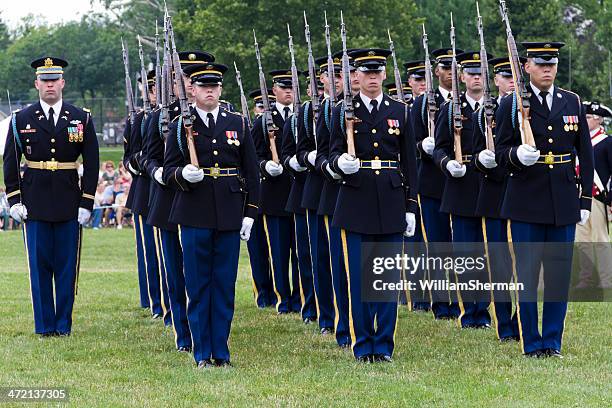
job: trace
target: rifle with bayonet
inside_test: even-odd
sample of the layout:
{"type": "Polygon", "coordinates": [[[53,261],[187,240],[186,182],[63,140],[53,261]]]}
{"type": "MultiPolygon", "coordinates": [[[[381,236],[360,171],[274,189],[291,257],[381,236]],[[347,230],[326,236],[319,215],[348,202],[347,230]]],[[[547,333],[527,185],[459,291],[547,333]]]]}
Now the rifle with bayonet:
{"type": "Polygon", "coordinates": [[[240,96],[241,107],[242,113],[246,120],[250,130],[252,127],[252,122],[246,97],[243,88],[240,71],[238,69],[235,60],[234,64],[236,76],[236,80],[239,88],[240,96]]]}
{"type": "Polygon", "coordinates": [[[299,81],[298,73],[295,61],[295,56],[293,42],[293,38],[291,34],[289,24],[287,24],[288,34],[288,43],[291,62],[292,89],[293,93],[293,116],[291,120],[293,121],[294,136],[297,144],[297,130],[298,128],[295,124],[299,115],[301,104],[299,81]]]}
{"type": "Polygon", "coordinates": [[[180,65],[180,59],[176,47],[171,18],[168,16],[168,30],[171,44],[172,54],[172,62],[174,74],[176,79],[179,97],[179,102],[183,125],[184,126],[189,154],[191,164],[199,168],[199,164],[193,136],[193,124],[189,105],[184,82],[182,76],[182,71],[180,65]]]}
{"type": "Polygon", "coordinates": [[[459,164],[463,164],[461,144],[462,118],[458,72],[458,65],[456,57],[455,34],[455,29],[451,11],[451,19],[450,38],[452,50],[452,63],[451,67],[452,85],[451,93],[452,97],[450,109],[452,109],[452,120],[454,135],[454,149],[455,159],[459,164]]]}
{"type": "Polygon", "coordinates": [[[488,57],[485,46],[482,19],[479,10],[479,5],[477,1],[476,5],[477,9],[477,23],[480,40],[480,52],[481,72],[481,76],[483,80],[483,106],[485,118],[485,128],[486,148],[491,151],[494,151],[493,127],[494,113],[494,107],[493,98],[492,100],[489,79],[488,57]]]}
{"type": "Polygon", "coordinates": [[[425,100],[422,102],[427,104],[427,137],[434,137],[435,133],[435,116],[438,109],[435,97],[435,92],[433,86],[433,75],[428,46],[428,37],[423,23],[423,35],[422,39],[425,55],[425,81],[426,83],[425,100]]]}
{"type": "Polygon", "coordinates": [[[522,143],[535,147],[535,142],[530,123],[530,103],[529,99],[531,94],[527,86],[528,81],[523,71],[515,40],[510,25],[506,5],[504,0],[500,0],[500,13],[506,28],[507,44],[511,69],[516,91],[517,105],[519,112],[518,119],[520,126],[520,131],[522,143]]]}
{"type": "Polygon", "coordinates": [[[402,102],[406,102],[400,73],[397,62],[394,45],[390,33],[389,28],[388,31],[389,44],[394,66],[394,77],[396,89],[396,99],[402,102]]]}
{"type": "Polygon", "coordinates": [[[264,110],[262,119],[264,128],[267,132],[269,138],[272,161],[278,164],[280,161],[275,142],[276,137],[276,133],[279,129],[274,123],[272,116],[271,108],[268,96],[268,93],[265,76],[263,72],[259,47],[256,37],[255,30],[253,30],[254,40],[254,44],[258,66],[259,80],[260,88],[264,110]]]}
{"type": "Polygon", "coordinates": [[[344,114],[346,127],[347,149],[347,154],[354,158],[356,157],[354,141],[354,126],[358,119],[354,116],[353,96],[351,90],[349,59],[347,51],[346,28],[343,18],[343,13],[341,10],[341,29],[342,51],[342,66],[344,95],[344,114]]]}
{"type": "Polygon", "coordinates": [[[156,103],[155,103],[158,107],[161,106],[162,78],[162,69],[160,63],[159,39],[158,24],[156,19],[155,30],[155,48],[156,56],[155,73],[156,103]]]}
{"type": "Polygon", "coordinates": [[[149,100],[148,83],[147,72],[145,66],[144,59],[144,55],[142,47],[140,34],[138,37],[139,55],[141,70],[142,98],[143,102],[143,108],[146,116],[150,115],[151,109],[151,104],[149,100]]]}
{"type": "Polygon", "coordinates": [[[330,110],[335,105],[336,95],[335,82],[335,78],[334,65],[331,50],[331,43],[329,26],[327,20],[327,15],[325,10],[325,35],[327,51],[327,73],[329,84],[329,102],[330,110]]]}
{"type": "MultiPolygon", "coordinates": [[[[308,56],[308,65],[309,81],[311,93],[311,103],[313,114],[313,123],[317,124],[316,123],[318,118],[320,107],[320,100],[318,92],[317,80],[317,76],[313,54],[312,49],[311,39],[309,26],[306,17],[305,10],[304,12],[305,36],[307,44],[308,56]]],[[[313,124],[313,134],[316,135],[315,130],[315,126],[313,124]]]]}
{"type": "Polygon", "coordinates": [[[125,81],[126,95],[129,119],[133,126],[136,113],[134,103],[132,85],[130,76],[129,71],[129,61],[128,52],[127,48],[124,43],[123,38],[121,38],[122,50],[122,56],[124,65],[125,77],[125,81]]]}
{"type": "MultiPolygon", "coordinates": [[[[169,87],[172,86],[171,82],[171,75],[169,71],[168,55],[165,51],[165,44],[164,47],[164,55],[163,64],[161,67],[161,73],[157,74],[157,68],[156,71],[156,84],[159,77],[160,79],[159,99],[158,102],[160,106],[160,118],[159,116],[161,131],[164,139],[166,141],[169,130],[169,107],[170,103],[169,98],[169,87]]],[[[157,57],[157,66],[159,66],[159,53],[157,57]]],[[[166,24],[164,24],[164,30],[166,30],[166,24]]]]}

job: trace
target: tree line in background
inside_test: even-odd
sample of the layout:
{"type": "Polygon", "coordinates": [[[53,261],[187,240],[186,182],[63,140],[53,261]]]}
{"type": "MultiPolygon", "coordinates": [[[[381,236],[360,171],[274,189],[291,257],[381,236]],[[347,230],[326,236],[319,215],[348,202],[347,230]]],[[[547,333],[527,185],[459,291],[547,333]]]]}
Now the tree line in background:
{"type": "MultiPolygon", "coordinates": [[[[333,52],[340,49],[340,9],[344,12],[349,47],[388,47],[387,29],[391,30],[399,62],[424,58],[421,43],[421,24],[425,24],[428,33],[430,49],[449,45],[449,13],[453,12],[456,29],[457,46],[464,49],[479,49],[476,21],[476,2],[461,0],[387,0],[375,3],[368,0],[339,1],[293,0],[280,3],[273,0],[246,1],[208,0],[168,0],[179,49],[200,49],[212,52],[220,62],[229,66],[230,70],[224,81],[224,98],[238,104],[239,98],[232,66],[234,60],[241,70],[245,91],[258,87],[257,67],[253,46],[252,29],[256,30],[261,50],[264,71],[289,67],[286,24],[290,24],[295,45],[298,69],[306,69],[306,47],[302,12],[306,11],[311,32],[315,57],[325,55],[324,21],[323,10],[327,11],[330,26],[333,52]]],[[[144,36],[145,52],[153,63],[155,56],[153,45],[156,19],[161,28],[163,20],[163,0],[91,0],[105,5],[108,12],[104,15],[88,15],[77,21],[56,25],[42,24],[31,16],[24,19],[16,29],[10,31],[0,18],[0,83],[10,90],[13,101],[37,99],[29,61],[46,53],[66,58],[70,64],[65,74],[67,81],[64,98],[86,106],[95,98],[116,98],[124,95],[124,79],[120,40],[122,35],[129,45],[131,70],[134,75],[139,69],[136,34],[144,36]]],[[[541,40],[560,40],[568,44],[562,49],[559,67],[558,84],[579,94],[585,99],[596,99],[610,104],[610,39],[612,35],[612,3],[608,0],[507,0],[514,35],[518,41],[541,40]]],[[[479,0],[487,49],[494,56],[506,55],[505,30],[501,23],[496,0],[479,0]]],[[[0,96],[4,100],[5,90],[1,89],[0,96]]]]}

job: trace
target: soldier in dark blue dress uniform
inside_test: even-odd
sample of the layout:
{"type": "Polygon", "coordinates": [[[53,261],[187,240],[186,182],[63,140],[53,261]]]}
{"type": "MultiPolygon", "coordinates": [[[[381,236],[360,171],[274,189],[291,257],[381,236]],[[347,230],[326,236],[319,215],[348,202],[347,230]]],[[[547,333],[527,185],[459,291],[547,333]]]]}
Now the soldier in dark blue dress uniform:
{"type": "Polygon", "coordinates": [[[341,229],[341,237],[347,272],[349,300],[349,323],[353,355],[357,360],[366,362],[381,361],[392,361],[397,315],[397,293],[385,302],[370,302],[362,296],[362,262],[367,256],[362,250],[362,243],[392,246],[401,253],[402,235],[413,236],[416,224],[416,214],[418,210],[416,184],[416,157],[408,106],[391,98],[382,92],[382,84],[385,78],[386,59],[392,52],[382,49],[360,49],[350,54],[357,69],[361,91],[353,98],[354,114],[358,120],[354,129],[355,157],[350,156],[347,152],[344,117],[344,103],[333,109],[329,162],[331,170],[343,178],[336,205],[332,225],[341,229]]]}
{"type": "Polygon", "coordinates": [[[408,88],[411,92],[412,96],[412,100],[409,104],[411,105],[417,97],[424,93],[426,89],[425,72],[425,64],[423,60],[418,60],[414,61],[409,61],[404,64],[408,78],[407,81],[408,88]]]}
{"type": "MultiPolygon", "coordinates": [[[[507,177],[507,172],[505,168],[499,166],[495,160],[495,153],[486,147],[486,122],[484,106],[473,114],[474,132],[473,141],[474,151],[473,160],[475,169],[480,173],[480,186],[476,206],[476,215],[482,218],[483,237],[488,250],[490,279],[494,282],[509,282],[513,280],[510,255],[505,245],[499,244],[507,242],[507,220],[500,217],[501,204],[503,199],[507,177]]],[[[518,324],[517,315],[513,313],[512,301],[509,291],[492,291],[491,311],[495,324],[497,338],[502,341],[519,340],[518,324]]],[[[493,100],[495,114],[502,98],[514,90],[514,85],[509,57],[491,58],[488,63],[493,67],[495,85],[498,90],[498,98],[493,100]]],[[[492,128],[493,138],[495,138],[496,125],[494,119],[492,128]]],[[[520,58],[523,64],[527,60],[520,58]]]]}
{"type": "Polygon", "coordinates": [[[186,133],[181,116],[174,122],[167,140],[162,179],[165,184],[177,190],[169,217],[170,222],[179,226],[179,234],[182,250],[187,300],[187,315],[192,338],[194,358],[200,368],[231,365],[228,343],[234,310],[235,290],[241,239],[248,240],[257,210],[258,187],[257,160],[254,146],[246,120],[240,114],[229,112],[219,106],[223,73],[227,70],[226,66],[215,63],[191,65],[184,70],[191,77],[196,104],[191,108],[192,130],[199,168],[190,163],[186,133]]]}
{"type": "Polygon", "coordinates": [[[304,102],[297,117],[294,113],[285,122],[283,132],[282,155],[282,163],[293,179],[285,210],[293,214],[294,222],[294,239],[299,270],[299,276],[301,300],[302,307],[301,312],[302,319],[306,325],[317,320],[317,310],[314,289],[312,263],[308,234],[308,227],[305,209],[301,206],[302,194],[307,175],[307,168],[299,164],[296,157],[297,140],[300,134],[307,131],[306,122],[312,113],[309,102],[304,102]]]}
{"type": "MultiPolygon", "coordinates": [[[[291,176],[281,163],[275,163],[272,159],[269,136],[263,120],[260,116],[255,122],[251,133],[257,152],[261,177],[260,208],[269,248],[272,277],[277,313],[282,314],[293,312],[300,312],[301,308],[297,262],[292,262],[292,273],[289,275],[289,263],[294,241],[293,224],[291,214],[285,208],[291,187],[291,176]]],[[[272,90],[276,97],[275,105],[272,109],[273,122],[278,129],[274,142],[279,158],[282,151],[282,130],[287,119],[291,116],[293,95],[291,85],[291,70],[275,70],[270,72],[274,84],[272,90]]]]}
{"type": "Polygon", "coordinates": [[[68,63],[60,58],[44,57],[31,62],[31,66],[36,70],[35,85],[41,100],[20,111],[13,113],[7,138],[3,159],[4,180],[12,218],[24,225],[24,236],[36,333],[42,336],[69,336],[72,329],[72,313],[78,282],[82,225],[88,222],[93,206],[98,177],[99,155],[96,134],[90,112],[62,101],[62,93],[65,83],[63,72],[68,63]],[[23,155],[27,166],[22,179],[20,175],[20,163],[23,155]],[[84,170],[81,179],[77,173],[79,156],[81,156],[84,170]]]}
{"type": "MultiPolygon", "coordinates": [[[[263,223],[263,218],[259,213],[256,218],[252,229],[250,238],[247,243],[251,268],[252,280],[255,301],[259,308],[271,307],[275,307],[276,303],[276,297],[272,282],[271,269],[269,257],[269,249],[263,223]]],[[[260,88],[249,92],[249,98],[251,98],[254,104],[253,112],[255,121],[261,115],[264,110],[260,88]]],[[[275,96],[269,92],[268,97],[272,105],[276,100],[275,96]]]]}
{"type": "MultiPolygon", "coordinates": [[[[411,111],[411,120],[417,145],[418,165],[418,189],[421,214],[421,234],[424,242],[450,242],[452,238],[448,214],[440,211],[442,194],[445,183],[445,176],[443,172],[436,164],[432,156],[435,144],[434,135],[428,135],[428,116],[426,95],[415,96],[411,111]]],[[[452,48],[442,48],[431,51],[436,63],[435,74],[438,79],[439,84],[435,92],[435,101],[437,110],[435,116],[436,124],[440,113],[440,107],[445,101],[449,100],[451,87],[451,74],[452,48]]],[[[460,312],[457,302],[452,299],[456,298],[449,293],[448,301],[441,299],[432,299],[431,309],[436,319],[449,319],[458,317],[460,312]]],[[[430,278],[440,271],[430,271],[430,278]]],[[[457,53],[464,52],[460,49],[456,49],[457,53]]]]}
{"type": "MultiPolygon", "coordinates": [[[[433,157],[436,163],[446,176],[446,180],[441,202],[440,211],[451,215],[452,242],[467,243],[483,242],[481,219],[476,216],[476,205],[479,188],[479,176],[474,167],[472,157],[474,153],[473,140],[473,113],[483,105],[483,84],[481,75],[480,56],[478,51],[468,51],[457,56],[457,61],[461,66],[461,78],[466,87],[466,92],[460,97],[462,119],[461,140],[462,162],[456,161],[453,142],[452,113],[452,103],[448,102],[442,105],[436,124],[435,146],[433,157]]],[[[462,328],[485,328],[490,326],[490,316],[488,312],[488,301],[463,301],[469,294],[462,294],[458,291],[458,297],[460,310],[459,323],[462,328]]],[[[455,277],[458,281],[462,281],[462,275],[457,273],[455,277]]]]}
{"type": "MultiPolygon", "coordinates": [[[[191,335],[188,324],[186,309],[185,280],[183,272],[183,263],[177,225],[168,220],[175,194],[175,190],[165,185],[162,177],[165,148],[167,135],[162,135],[161,122],[161,108],[153,110],[145,141],[146,171],[151,180],[151,190],[149,198],[149,211],[146,223],[153,226],[157,237],[158,257],[163,274],[163,281],[167,289],[169,314],[174,331],[177,350],[184,352],[190,351],[192,346],[191,335]]],[[[214,61],[214,55],[201,51],[184,51],[179,53],[179,59],[182,70],[191,65],[214,61]]],[[[181,113],[178,100],[168,106],[168,119],[171,123],[181,113]]],[[[186,87],[188,102],[193,104],[193,96],[191,92],[191,80],[183,74],[180,79],[188,83],[186,87]]],[[[175,95],[179,94],[175,84],[175,95]]]]}
{"type": "MultiPolygon", "coordinates": [[[[319,57],[315,61],[319,67],[319,77],[324,86],[324,94],[316,123],[311,104],[305,109],[307,121],[305,131],[299,137],[296,158],[300,165],[309,169],[304,186],[301,205],[306,210],[308,226],[308,232],[313,270],[314,284],[317,304],[319,328],[322,334],[330,334],[334,332],[335,321],[334,294],[330,257],[330,247],[325,227],[325,213],[320,211],[322,204],[331,200],[335,206],[335,198],[325,187],[325,174],[316,165],[316,160],[318,153],[318,142],[322,133],[329,134],[331,114],[331,108],[329,98],[330,81],[327,74],[328,62],[328,57],[319,57]]],[[[333,57],[334,82],[337,97],[341,97],[342,90],[340,57],[337,52],[333,57]]]]}
{"type": "Polygon", "coordinates": [[[509,175],[500,215],[509,220],[508,234],[516,281],[525,285],[523,290],[517,291],[520,340],[523,353],[530,357],[552,356],[560,357],[566,312],[572,257],[572,249],[577,221],[583,224],[589,219],[592,197],[593,175],[593,155],[586,118],[578,95],[555,86],[559,49],[565,44],[556,42],[532,42],[523,44],[527,51],[525,69],[530,78],[530,123],[536,147],[522,141],[515,96],[503,98],[498,109],[495,150],[497,162],[509,171],[509,175]],[[544,301],[541,334],[538,323],[537,289],[541,266],[544,274],[544,301]],[[573,163],[576,155],[580,162],[580,180],[577,182],[573,163]],[[580,194],[576,184],[581,186],[580,194]]]}
{"type": "MultiPolygon", "coordinates": [[[[123,161],[125,166],[133,177],[126,206],[131,209],[134,215],[134,222],[136,238],[138,265],[139,282],[141,293],[141,306],[143,305],[142,298],[142,284],[146,283],[148,302],[152,316],[156,319],[164,317],[167,311],[162,295],[160,271],[157,254],[156,239],[153,227],[147,223],[150,182],[149,176],[146,172],[146,158],[143,154],[144,142],[151,115],[147,115],[143,109],[135,115],[134,122],[130,127],[129,135],[124,132],[124,154],[123,161]]],[[[155,99],[154,84],[154,71],[150,71],[147,75],[147,86],[142,90],[147,92],[151,101],[155,99]]]]}

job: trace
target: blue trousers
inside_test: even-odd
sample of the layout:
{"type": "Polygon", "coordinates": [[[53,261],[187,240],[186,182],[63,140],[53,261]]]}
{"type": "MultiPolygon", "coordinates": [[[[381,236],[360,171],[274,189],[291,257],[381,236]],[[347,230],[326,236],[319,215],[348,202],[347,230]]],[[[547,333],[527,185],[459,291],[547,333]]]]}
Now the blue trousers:
{"type": "Polygon", "coordinates": [[[292,219],[289,217],[283,217],[263,215],[263,221],[267,239],[269,250],[270,263],[272,268],[272,280],[276,301],[275,305],[278,313],[287,313],[292,310],[291,303],[291,292],[289,270],[289,265],[291,246],[291,227],[292,219]]]}
{"type": "MultiPolygon", "coordinates": [[[[483,237],[482,222],[481,218],[473,217],[467,217],[452,215],[452,226],[453,242],[461,243],[470,242],[483,242],[483,237]]],[[[467,301],[463,302],[460,290],[458,291],[459,305],[461,312],[459,319],[460,327],[468,327],[474,325],[490,324],[490,316],[488,310],[489,302],[479,301],[481,302],[467,301]]],[[[454,274],[458,282],[462,282],[463,275],[459,274],[454,274]]]]}
{"type": "MultiPolygon", "coordinates": [[[[431,309],[431,298],[430,293],[426,290],[421,290],[418,285],[419,289],[413,291],[405,290],[400,293],[400,304],[407,304],[409,309],[415,311],[419,310],[428,311],[431,309]]],[[[404,242],[408,244],[405,248],[404,252],[408,252],[406,248],[418,250],[419,254],[414,254],[417,256],[421,253],[425,253],[426,249],[424,241],[423,230],[423,225],[421,221],[422,216],[417,213],[415,233],[412,237],[404,237],[404,242]]],[[[427,279],[428,277],[427,271],[423,269],[413,276],[405,276],[402,278],[419,283],[417,282],[420,280],[427,279]]]]}
{"type": "MultiPolygon", "coordinates": [[[[483,218],[483,235],[485,243],[487,246],[489,277],[492,282],[510,282],[513,280],[510,254],[506,245],[497,244],[507,242],[507,220],[492,218],[483,218]],[[488,244],[493,242],[493,246],[488,244]]],[[[517,315],[512,312],[513,309],[511,295],[509,292],[492,291],[491,296],[492,315],[495,321],[496,333],[498,339],[502,340],[519,336],[517,315]]]]}
{"type": "Polygon", "coordinates": [[[81,236],[78,222],[74,220],[63,222],[51,222],[28,220],[24,223],[24,238],[29,270],[31,296],[34,314],[35,334],[49,334],[53,333],[70,334],[72,325],[72,314],[76,291],[80,258],[80,248],[81,236]]]}
{"type": "MultiPolygon", "coordinates": [[[[547,299],[547,288],[555,287],[569,290],[571,274],[572,250],[569,244],[566,251],[555,251],[546,254],[546,248],[540,245],[528,246],[511,246],[511,253],[513,257],[515,279],[525,284],[525,290],[531,292],[522,295],[528,296],[530,300],[535,299],[541,266],[543,270],[544,290],[544,298],[547,299]]],[[[521,294],[517,293],[519,303],[517,310],[522,351],[526,353],[549,348],[561,351],[563,333],[567,306],[567,301],[544,301],[541,335],[538,326],[538,318],[537,301],[521,301],[521,294]]],[[[573,243],[575,238],[575,224],[564,226],[525,223],[514,221],[509,221],[508,242],[517,243],[532,242],[541,243],[573,243]]]]}
{"type": "Polygon", "coordinates": [[[163,229],[159,229],[159,235],[162,251],[162,260],[165,272],[165,277],[168,293],[170,313],[175,336],[176,347],[192,347],[191,334],[189,327],[187,316],[187,300],[185,290],[185,280],[183,268],[183,259],[179,236],[177,232],[163,229]]]}
{"type": "Polygon", "coordinates": [[[156,252],[159,275],[161,294],[160,298],[162,307],[164,322],[165,326],[172,326],[172,319],[167,283],[165,265],[163,261],[163,251],[161,243],[161,232],[159,228],[153,226],[154,237],[156,252]]]}
{"type": "Polygon", "coordinates": [[[397,243],[400,252],[402,243],[402,234],[371,235],[355,233],[342,229],[341,236],[345,266],[347,270],[347,276],[349,299],[349,322],[353,354],[357,358],[373,354],[380,354],[392,356],[394,349],[394,338],[396,329],[398,304],[397,300],[393,302],[367,302],[362,299],[362,259],[366,258],[368,254],[362,254],[362,242],[391,243],[397,243]]]}
{"type": "Polygon", "coordinates": [[[313,267],[314,285],[316,297],[319,327],[324,328],[333,328],[335,319],[334,314],[332,277],[331,278],[329,245],[327,239],[323,215],[317,215],[316,210],[307,209],[308,233],[313,267]]]}
{"type": "Polygon", "coordinates": [[[332,221],[329,216],[325,216],[324,219],[329,245],[330,265],[332,280],[335,317],[334,324],[335,333],[337,344],[342,347],[351,343],[349,323],[348,284],[342,249],[341,229],[331,225],[332,221]]]}
{"type": "Polygon", "coordinates": [[[157,252],[155,234],[153,227],[145,222],[141,215],[137,215],[140,220],[140,237],[142,242],[143,256],[146,272],[146,279],[150,306],[152,314],[164,315],[164,311],[161,302],[161,294],[159,265],[157,256],[157,252]]]}
{"type": "Polygon", "coordinates": [[[251,268],[253,289],[255,300],[258,307],[263,308],[270,306],[274,306],[276,302],[272,281],[271,270],[269,259],[269,251],[262,216],[258,216],[255,220],[249,240],[247,242],[247,246],[251,268]]]}
{"type": "Polygon", "coordinates": [[[182,248],[187,299],[187,315],[192,337],[194,358],[196,362],[209,359],[230,360],[230,355],[228,343],[234,311],[235,292],[240,246],[239,231],[223,232],[207,228],[197,228],[181,226],[179,231],[182,248]]]}
{"type": "MultiPolygon", "coordinates": [[[[419,200],[421,209],[422,223],[422,228],[425,232],[423,235],[424,242],[451,242],[452,240],[450,221],[448,214],[440,212],[441,200],[420,195],[419,200]]],[[[434,299],[432,302],[431,308],[435,318],[439,319],[459,317],[460,312],[457,301],[453,300],[450,293],[448,302],[434,299]]],[[[434,271],[430,271],[430,279],[438,278],[443,279],[444,271],[434,271]]]]}
{"type": "Polygon", "coordinates": [[[295,236],[297,263],[299,266],[299,276],[301,300],[302,307],[301,312],[302,319],[310,318],[315,319],[317,318],[316,304],[314,292],[313,281],[312,261],[310,253],[310,249],[308,237],[308,227],[305,215],[298,214],[294,214],[295,236]]]}
{"type": "Polygon", "coordinates": [[[297,247],[297,238],[295,226],[295,221],[291,219],[290,224],[291,231],[290,238],[291,242],[290,251],[291,277],[290,311],[296,313],[301,313],[303,303],[301,293],[300,271],[297,247]]]}
{"type": "Polygon", "coordinates": [[[141,225],[142,223],[142,217],[134,214],[134,225],[136,248],[137,261],[138,279],[140,302],[141,307],[146,309],[150,308],[149,293],[147,282],[147,276],[145,259],[143,245],[141,225]]]}

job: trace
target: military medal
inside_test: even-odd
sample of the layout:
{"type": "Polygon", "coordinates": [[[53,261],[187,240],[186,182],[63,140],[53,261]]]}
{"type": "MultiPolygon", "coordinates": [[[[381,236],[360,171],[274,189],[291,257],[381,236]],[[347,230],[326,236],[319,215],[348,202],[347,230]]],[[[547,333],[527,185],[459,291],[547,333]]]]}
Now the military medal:
{"type": "Polygon", "coordinates": [[[570,129],[570,127],[568,123],[569,121],[569,117],[567,116],[563,116],[563,120],[565,124],[564,127],[564,129],[567,133],[570,129]]]}
{"type": "Polygon", "coordinates": [[[231,145],[239,146],[240,144],[239,140],[238,139],[238,132],[236,131],[226,131],[227,143],[231,145]]]}
{"type": "Polygon", "coordinates": [[[387,119],[388,127],[389,125],[388,133],[392,135],[393,134],[398,135],[401,133],[400,132],[399,128],[400,124],[399,120],[393,119],[387,119]]]}

